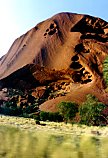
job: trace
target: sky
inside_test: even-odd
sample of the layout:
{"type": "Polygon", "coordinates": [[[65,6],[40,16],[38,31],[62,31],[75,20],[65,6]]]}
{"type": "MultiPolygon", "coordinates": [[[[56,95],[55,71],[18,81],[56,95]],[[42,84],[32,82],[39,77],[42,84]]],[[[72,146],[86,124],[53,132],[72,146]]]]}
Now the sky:
{"type": "Polygon", "coordinates": [[[53,16],[54,15],[60,12],[69,12],[83,14],[88,14],[94,16],[99,17],[107,21],[108,21],[108,0],[0,0],[0,57],[7,53],[9,49],[14,41],[14,40],[20,36],[25,33],[32,28],[37,24],[42,21],[53,16]]]}

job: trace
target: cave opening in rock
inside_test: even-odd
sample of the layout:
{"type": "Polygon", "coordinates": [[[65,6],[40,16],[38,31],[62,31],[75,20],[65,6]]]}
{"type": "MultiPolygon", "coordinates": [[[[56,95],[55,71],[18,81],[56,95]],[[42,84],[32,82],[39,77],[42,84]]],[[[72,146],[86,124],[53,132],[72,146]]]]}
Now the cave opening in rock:
{"type": "Polygon", "coordinates": [[[81,74],[77,72],[78,73],[74,73],[72,76],[73,81],[76,82],[81,82],[81,74]]]}
{"type": "Polygon", "coordinates": [[[80,71],[81,74],[83,74],[83,72],[85,69],[86,68],[82,68],[80,71]]]}
{"type": "Polygon", "coordinates": [[[78,62],[72,62],[72,65],[71,63],[70,68],[77,69],[78,69],[82,68],[82,65],[78,62]]]}
{"type": "Polygon", "coordinates": [[[50,29],[54,29],[54,24],[51,24],[50,27],[50,29]]]}
{"type": "Polygon", "coordinates": [[[43,35],[46,36],[48,34],[46,33],[43,35]]]}
{"type": "Polygon", "coordinates": [[[79,32],[83,34],[88,32],[89,33],[95,33],[99,34],[99,33],[103,34],[103,28],[102,30],[101,25],[99,21],[97,23],[95,17],[94,19],[89,16],[87,16],[85,17],[79,21],[75,26],[74,24],[74,28],[73,26],[70,31],[73,32],[79,32]]]}
{"type": "Polygon", "coordinates": [[[49,29],[47,29],[46,32],[49,32],[49,29]]]}
{"type": "Polygon", "coordinates": [[[96,40],[100,42],[104,42],[103,43],[108,41],[108,38],[107,37],[103,37],[97,34],[83,34],[81,37],[81,39],[92,39],[96,40]]]}
{"type": "Polygon", "coordinates": [[[87,79],[85,80],[84,81],[83,79],[82,84],[86,84],[92,81],[92,79],[87,79]]]}
{"type": "Polygon", "coordinates": [[[83,51],[84,51],[84,47],[82,43],[81,43],[75,46],[75,52],[80,53],[83,51]]]}
{"type": "Polygon", "coordinates": [[[82,84],[86,84],[92,81],[92,74],[91,76],[90,72],[86,71],[84,67],[82,69],[78,70],[74,70],[73,75],[72,73],[72,78],[73,82],[77,82],[82,84]]]}
{"type": "Polygon", "coordinates": [[[56,29],[52,30],[49,32],[48,33],[49,35],[53,35],[56,31],[56,29]]]}
{"type": "Polygon", "coordinates": [[[74,56],[73,56],[71,60],[74,61],[78,61],[79,59],[80,58],[76,55],[74,56]]]}

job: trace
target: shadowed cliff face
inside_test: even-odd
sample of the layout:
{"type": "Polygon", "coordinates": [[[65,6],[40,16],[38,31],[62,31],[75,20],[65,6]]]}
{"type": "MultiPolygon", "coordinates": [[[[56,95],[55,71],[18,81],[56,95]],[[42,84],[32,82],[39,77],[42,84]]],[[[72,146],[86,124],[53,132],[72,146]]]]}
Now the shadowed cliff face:
{"type": "Polygon", "coordinates": [[[99,99],[105,103],[107,103],[106,95],[104,91],[104,87],[102,75],[102,64],[104,60],[108,53],[108,23],[102,19],[93,17],[87,15],[83,15],[68,13],[60,13],[42,22],[37,25],[32,29],[22,36],[15,40],[9,51],[0,61],[0,71],[1,87],[11,87],[22,88],[26,89],[35,88],[39,86],[49,86],[52,90],[55,95],[42,105],[43,109],[49,104],[50,109],[50,102],[52,105],[52,99],[53,97],[53,104],[56,105],[59,101],[64,100],[70,100],[80,102],[84,100],[84,96],[89,93],[96,95],[99,99]],[[60,94],[64,94],[63,96],[60,94]]]}

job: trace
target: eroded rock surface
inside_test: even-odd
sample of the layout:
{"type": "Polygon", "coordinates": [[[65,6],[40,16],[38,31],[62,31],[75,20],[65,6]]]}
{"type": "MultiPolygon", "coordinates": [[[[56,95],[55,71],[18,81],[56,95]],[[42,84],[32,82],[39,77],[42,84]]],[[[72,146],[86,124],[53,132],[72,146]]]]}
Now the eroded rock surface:
{"type": "Polygon", "coordinates": [[[83,101],[86,94],[90,93],[96,95],[100,100],[106,104],[108,104],[107,94],[104,89],[105,85],[103,81],[103,72],[102,74],[103,67],[102,65],[104,60],[108,53],[108,23],[100,18],[93,17],[88,15],[84,15],[69,13],[60,13],[42,22],[37,25],[32,29],[17,39],[15,41],[6,55],[1,58],[0,63],[0,76],[1,88],[8,87],[20,88],[25,89],[36,89],[33,94],[42,96],[48,89],[47,97],[47,101],[41,105],[41,109],[54,110],[54,108],[59,101],[68,100],[79,102],[83,101]],[[42,88],[39,87],[44,87],[44,91],[42,88]],[[52,104],[54,105],[52,109],[52,104]]]}

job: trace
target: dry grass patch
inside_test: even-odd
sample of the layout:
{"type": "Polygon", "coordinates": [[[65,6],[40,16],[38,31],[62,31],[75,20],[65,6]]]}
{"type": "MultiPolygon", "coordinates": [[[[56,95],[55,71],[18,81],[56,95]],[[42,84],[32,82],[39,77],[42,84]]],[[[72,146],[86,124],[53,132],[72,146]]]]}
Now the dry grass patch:
{"type": "Polygon", "coordinates": [[[60,158],[58,157],[67,158],[107,158],[108,156],[108,149],[107,151],[108,143],[108,128],[106,127],[91,127],[75,125],[61,123],[49,122],[40,122],[42,123],[46,123],[46,126],[44,126],[36,125],[34,120],[32,119],[21,118],[11,117],[1,116],[0,119],[0,138],[1,142],[0,149],[0,158],[54,158],[60,158]]]}

